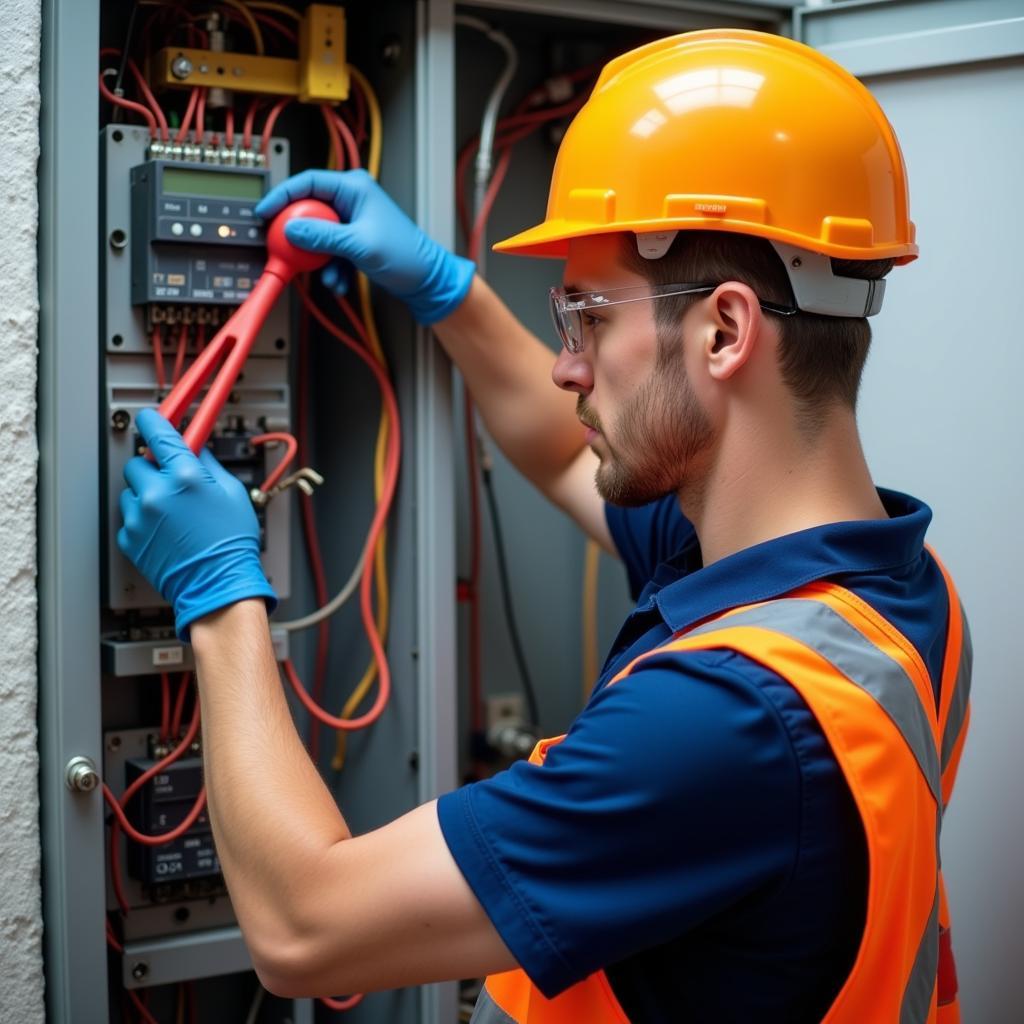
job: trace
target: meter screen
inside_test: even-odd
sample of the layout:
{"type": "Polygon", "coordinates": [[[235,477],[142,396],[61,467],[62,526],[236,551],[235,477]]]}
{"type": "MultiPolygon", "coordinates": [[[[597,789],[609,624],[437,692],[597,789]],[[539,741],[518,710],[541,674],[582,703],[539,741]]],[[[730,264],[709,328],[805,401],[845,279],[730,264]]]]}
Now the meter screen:
{"type": "Polygon", "coordinates": [[[163,192],[193,196],[256,200],[263,197],[263,176],[256,174],[242,174],[219,171],[165,167],[163,174],[163,192]]]}

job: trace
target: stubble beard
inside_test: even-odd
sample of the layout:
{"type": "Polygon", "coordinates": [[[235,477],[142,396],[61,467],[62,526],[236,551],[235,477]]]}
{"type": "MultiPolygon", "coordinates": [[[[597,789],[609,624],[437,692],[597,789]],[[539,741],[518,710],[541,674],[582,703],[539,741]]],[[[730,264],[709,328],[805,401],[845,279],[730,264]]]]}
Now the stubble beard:
{"type": "Polygon", "coordinates": [[[659,356],[650,378],[627,403],[613,425],[613,438],[606,434],[581,395],[577,404],[578,414],[583,422],[601,431],[605,452],[598,452],[600,463],[595,475],[596,489],[605,501],[621,507],[639,507],[669,494],[700,486],[695,476],[700,455],[710,448],[714,437],[713,427],[690,382],[678,346],[670,356],[661,350],[669,348],[659,344],[659,356]]]}

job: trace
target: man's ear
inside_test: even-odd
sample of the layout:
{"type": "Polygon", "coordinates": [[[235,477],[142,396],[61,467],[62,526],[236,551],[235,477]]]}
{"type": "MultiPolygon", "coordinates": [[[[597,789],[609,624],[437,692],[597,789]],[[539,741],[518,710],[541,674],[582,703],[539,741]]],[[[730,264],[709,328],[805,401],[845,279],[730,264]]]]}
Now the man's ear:
{"type": "Polygon", "coordinates": [[[757,297],[750,287],[740,282],[728,281],[719,285],[704,304],[707,311],[707,328],[705,352],[709,372],[713,378],[720,380],[728,379],[745,365],[751,357],[762,333],[763,317],[757,297]]]}

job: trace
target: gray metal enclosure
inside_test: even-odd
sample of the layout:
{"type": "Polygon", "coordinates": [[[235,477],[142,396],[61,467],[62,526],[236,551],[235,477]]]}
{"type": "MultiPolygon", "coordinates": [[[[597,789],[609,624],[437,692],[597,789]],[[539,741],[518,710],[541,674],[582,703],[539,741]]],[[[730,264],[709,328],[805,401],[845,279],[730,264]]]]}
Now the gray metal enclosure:
{"type": "MultiPolygon", "coordinates": [[[[547,73],[552,54],[570,38],[593,60],[663,33],[726,24],[784,32],[820,48],[866,81],[894,123],[907,163],[922,258],[892,274],[862,393],[859,422],[877,483],[917,494],[936,511],[929,539],[955,575],[972,624],[976,657],[973,721],[956,794],[944,827],[943,858],[951,899],[964,1020],[999,1024],[1017,1019],[1024,822],[1015,788],[1024,766],[1017,730],[1024,708],[1008,607],[1013,580],[1024,574],[1024,550],[1014,520],[1024,496],[1019,449],[1024,442],[1019,386],[1024,364],[1015,315],[1015,245],[1024,228],[1019,198],[1024,100],[1024,0],[858,0],[802,6],[765,0],[353,0],[346,6],[351,57],[377,87],[386,116],[381,183],[429,234],[452,248],[465,244],[454,229],[454,159],[459,146],[475,133],[498,65],[491,43],[454,23],[462,12],[499,26],[519,45],[521,64],[509,98],[515,100],[547,73]]],[[[105,942],[105,828],[101,795],[69,790],[64,767],[76,755],[102,765],[104,730],[145,728],[148,697],[118,697],[104,668],[100,638],[109,608],[105,549],[114,530],[103,515],[118,487],[102,475],[111,444],[103,362],[109,334],[99,271],[106,258],[96,74],[101,19],[120,7],[112,0],[44,0],[40,257],[40,738],[48,1020],[78,1023],[120,1019],[109,997],[105,942]]],[[[467,560],[466,488],[458,381],[429,331],[416,326],[403,306],[377,291],[375,306],[403,417],[404,464],[390,530],[392,707],[375,727],[350,739],[345,770],[330,772],[331,736],[321,739],[321,767],[354,831],[366,831],[457,785],[468,758],[463,617],[456,603],[456,579],[467,560]]],[[[562,732],[580,708],[582,536],[492,449],[516,610],[540,700],[542,733],[562,732]]],[[[371,459],[379,406],[362,365],[320,338],[313,354],[313,463],[328,479],[316,505],[330,587],[348,575],[371,513],[371,459]]],[[[158,951],[170,979],[203,978],[201,1022],[243,1020],[254,983],[240,936],[185,929],[158,951]]],[[[556,144],[542,132],[520,145],[490,222],[490,243],[542,218],[556,144]]],[[[489,255],[485,275],[521,320],[553,346],[543,297],[562,272],[559,262],[489,255]]],[[[372,995],[344,1018],[357,1024],[453,1024],[458,1018],[456,985],[452,983],[372,995]]],[[[494,566],[493,536],[484,527],[484,688],[488,695],[520,692],[494,566]]],[[[326,706],[340,707],[368,659],[356,609],[351,606],[333,620],[326,706]]],[[[600,593],[601,656],[630,606],[618,563],[602,559],[600,593]]],[[[292,587],[281,617],[302,614],[314,606],[296,515],[288,521],[292,587]]],[[[305,1001],[277,1001],[260,1020],[341,1020],[305,1001]]],[[[292,638],[292,654],[302,675],[311,677],[315,636],[292,638]]],[[[316,159],[290,138],[293,169],[316,159]]]]}

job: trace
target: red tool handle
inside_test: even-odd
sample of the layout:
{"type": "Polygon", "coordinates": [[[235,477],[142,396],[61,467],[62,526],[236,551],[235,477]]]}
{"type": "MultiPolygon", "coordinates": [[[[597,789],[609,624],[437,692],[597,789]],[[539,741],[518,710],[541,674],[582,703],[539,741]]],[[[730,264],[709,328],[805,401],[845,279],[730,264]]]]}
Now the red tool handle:
{"type": "Polygon", "coordinates": [[[330,257],[295,248],[285,237],[284,225],[296,217],[325,219],[338,222],[339,218],[333,209],[318,200],[306,199],[287,206],[272,222],[267,237],[268,260],[263,273],[246,299],[192,364],[160,405],[159,412],[177,427],[221,360],[222,365],[184,434],[184,440],[196,454],[206,443],[246,361],[258,334],[279,297],[296,274],[324,266],[330,257]]]}

